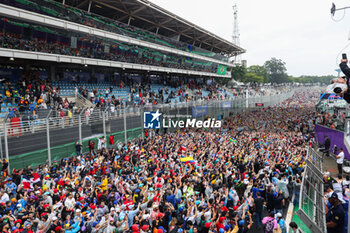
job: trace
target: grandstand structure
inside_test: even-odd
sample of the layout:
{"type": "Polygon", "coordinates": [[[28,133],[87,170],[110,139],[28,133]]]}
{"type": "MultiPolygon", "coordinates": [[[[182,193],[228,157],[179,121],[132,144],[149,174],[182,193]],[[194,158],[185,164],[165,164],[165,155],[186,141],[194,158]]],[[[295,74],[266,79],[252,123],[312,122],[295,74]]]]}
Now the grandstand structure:
{"type": "MultiPolygon", "coordinates": [[[[137,72],[145,76],[149,72],[165,75],[170,75],[200,77],[230,77],[230,73],[226,69],[234,65],[228,62],[228,58],[246,52],[242,48],[205,30],[182,18],[148,1],[83,1],[23,0],[0,0],[0,9],[2,36],[1,57],[10,60],[10,64],[26,64],[37,61],[48,69],[48,78],[55,80],[58,68],[86,70],[93,72],[94,66],[103,67],[111,72],[126,73],[137,72]]],[[[7,64],[6,60],[2,59],[1,64],[7,64]]]]}

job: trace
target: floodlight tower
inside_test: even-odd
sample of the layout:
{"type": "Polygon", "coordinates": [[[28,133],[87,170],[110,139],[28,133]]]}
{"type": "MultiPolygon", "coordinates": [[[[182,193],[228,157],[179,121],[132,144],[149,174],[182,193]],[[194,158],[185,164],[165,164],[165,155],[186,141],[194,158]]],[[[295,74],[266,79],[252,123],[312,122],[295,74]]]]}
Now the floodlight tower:
{"type": "MultiPolygon", "coordinates": [[[[238,9],[237,4],[234,4],[233,6],[234,22],[233,29],[232,42],[238,46],[240,46],[240,37],[238,23],[238,9]]],[[[234,63],[237,64],[241,64],[241,55],[236,55],[234,58],[234,63]]]]}

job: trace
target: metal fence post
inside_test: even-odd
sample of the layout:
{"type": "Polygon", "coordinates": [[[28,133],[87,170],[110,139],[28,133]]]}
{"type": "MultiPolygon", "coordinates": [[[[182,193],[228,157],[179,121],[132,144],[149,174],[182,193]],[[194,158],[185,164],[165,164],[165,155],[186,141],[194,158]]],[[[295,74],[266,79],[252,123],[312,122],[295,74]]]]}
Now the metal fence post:
{"type": "Polygon", "coordinates": [[[144,140],[144,134],[143,119],[144,109],[142,108],[138,108],[140,109],[140,113],[141,127],[141,139],[144,140]]]}
{"type": "Polygon", "coordinates": [[[33,120],[28,120],[29,123],[30,121],[31,127],[31,132],[34,133],[35,132],[33,120]]]}
{"type": "Polygon", "coordinates": [[[50,135],[49,130],[50,132],[49,127],[49,121],[47,117],[46,121],[46,125],[47,139],[47,146],[48,156],[49,166],[51,166],[51,155],[50,140],[50,135]]]}
{"type": "Polygon", "coordinates": [[[186,114],[188,117],[189,113],[189,104],[190,103],[186,102],[186,114]]]}
{"type": "Polygon", "coordinates": [[[102,113],[103,130],[103,132],[105,139],[107,137],[106,134],[106,120],[105,119],[106,115],[104,111],[102,113]]]}
{"type": "Polygon", "coordinates": [[[123,111],[124,125],[124,136],[125,146],[127,143],[127,127],[126,122],[127,124],[126,119],[126,108],[122,109],[125,111],[123,111]]]}
{"type": "Polygon", "coordinates": [[[249,102],[248,98],[249,94],[248,95],[248,90],[246,90],[246,108],[249,108],[249,102]]]}
{"type": "Polygon", "coordinates": [[[8,162],[8,171],[11,171],[10,168],[9,154],[8,147],[8,141],[7,136],[8,132],[7,131],[7,127],[6,122],[8,118],[8,112],[7,114],[4,121],[4,136],[5,152],[6,158],[8,162]]]}
{"type": "Polygon", "coordinates": [[[46,118],[46,125],[47,141],[47,147],[48,157],[49,165],[50,167],[52,163],[51,158],[51,153],[50,140],[50,136],[49,121],[49,117],[50,115],[52,110],[51,109],[46,118]]]}
{"type": "Polygon", "coordinates": [[[81,122],[81,116],[79,113],[78,118],[78,124],[79,138],[79,142],[82,146],[82,137],[81,122]]]}
{"type": "Polygon", "coordinates": [[[105,138],[107,138],[106,129],[106,118],[108,121],[109,111],[109,107],[108,107],[102,112],[103,122],[103,131],[105,138]]]}
{"type": "Polygon", "coordinates": [[[86,112],[85,111],[85,108],[83,108],[81,112],[79,114],[78,118],[78,122],[79,138],[79,142],[82,146],[82,122],[81,117],[82,113],[86,112]]]}
{"type": "Polygon", "coordinates": [[[1,160],[3,160],[3,150],[2,141],[2,137],[0,134],[0,148],[1,160]]]}

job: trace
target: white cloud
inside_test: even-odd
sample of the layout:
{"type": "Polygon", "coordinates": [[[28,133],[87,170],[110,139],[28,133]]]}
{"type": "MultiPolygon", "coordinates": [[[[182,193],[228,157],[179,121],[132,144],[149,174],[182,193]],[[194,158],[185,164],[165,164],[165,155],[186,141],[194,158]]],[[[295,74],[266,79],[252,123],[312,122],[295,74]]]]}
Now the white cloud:
{"type": "MultiPolygon", "coordinates": [[[[331,0],[264,0],[237,0],[241,46],[248,51],[242,58],[247,60],[249,65],[262,64],[273,56],[286,61],[288,73],[295,76],[304,75],[320,75],[335,74],[334,70],[337,66],[338,61],[336,59],[342,48],[348,43],[350,14],[350,10],[340,22],[334,22],[330,17],[331,0]]],[[[209,0],[151,0],[156,4],[230,41],[233,29],[233,15],[232,6],[234,2],[230,0],[219,0],[215,1],[209,0]]],[[[350,5],[349,0],[334,0],[337,8],[350,5]]],[[[339,19],[343,16],[343,12],[336,12],[335,18],[339,19]]],[[[344,52],[350,53],[350,46],[344,52]]]]}

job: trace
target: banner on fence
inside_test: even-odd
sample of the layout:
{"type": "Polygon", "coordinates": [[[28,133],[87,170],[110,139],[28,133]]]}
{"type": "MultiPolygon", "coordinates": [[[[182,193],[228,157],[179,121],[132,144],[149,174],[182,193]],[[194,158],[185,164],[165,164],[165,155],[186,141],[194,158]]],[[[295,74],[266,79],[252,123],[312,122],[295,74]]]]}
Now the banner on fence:
{"type": "Polygon", "coordinates": [[[192,110],[192,117],[195,117],[193,118],[197,117],[204,116],[208,114],[208,107],[206,106],[196,106],[198,107],[193,107],[192,110]]]}
{"type": "Polygon", "coordinates": [[[225,109],[230,109],[231,107],[231,102],[223,102],[222,104],[222,108],[225,109]]]}

